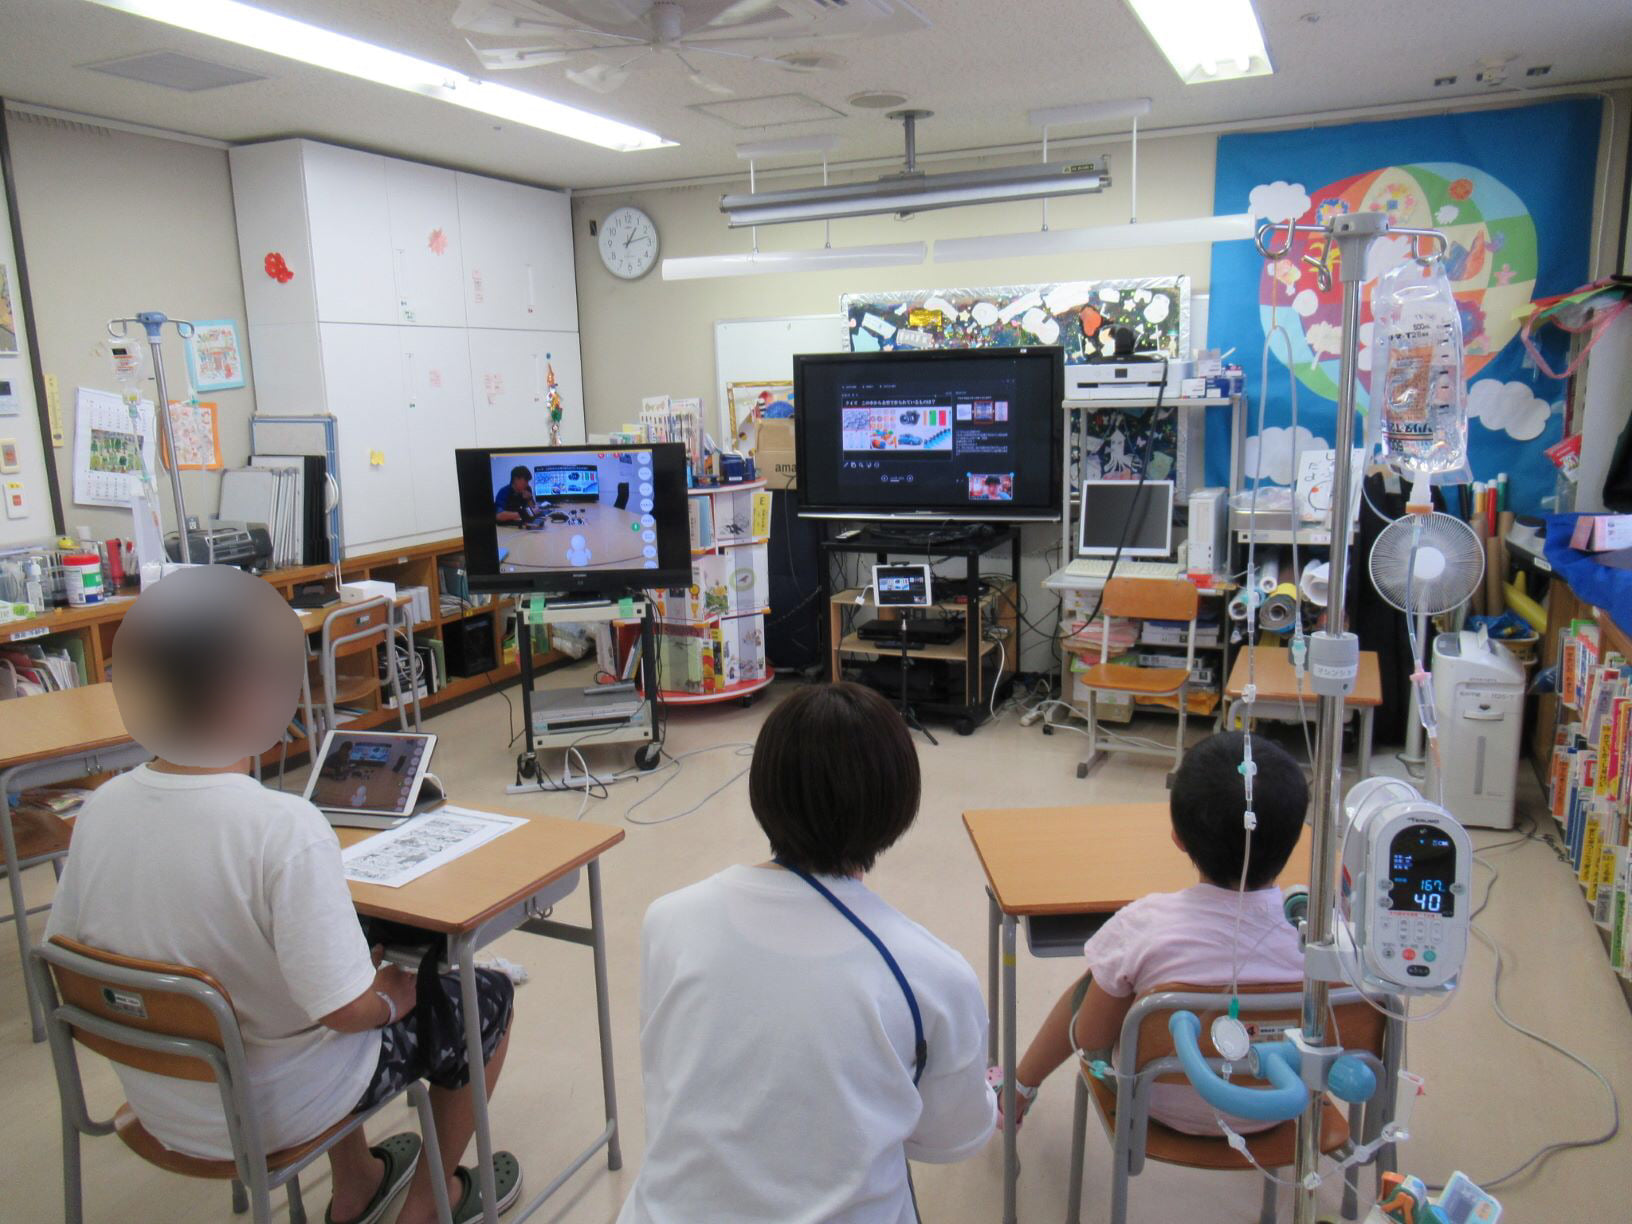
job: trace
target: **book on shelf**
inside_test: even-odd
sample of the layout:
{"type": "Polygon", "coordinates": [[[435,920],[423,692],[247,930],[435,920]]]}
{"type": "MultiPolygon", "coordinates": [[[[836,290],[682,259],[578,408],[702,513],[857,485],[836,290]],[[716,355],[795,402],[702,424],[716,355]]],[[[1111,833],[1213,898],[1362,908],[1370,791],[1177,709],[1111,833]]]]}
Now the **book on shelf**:
{"type": "Polygon", "coordinates": [[[689,497],[688,502],[688,510],[691,544],[693,550],[715,547],[712,497],[689,497]]]}

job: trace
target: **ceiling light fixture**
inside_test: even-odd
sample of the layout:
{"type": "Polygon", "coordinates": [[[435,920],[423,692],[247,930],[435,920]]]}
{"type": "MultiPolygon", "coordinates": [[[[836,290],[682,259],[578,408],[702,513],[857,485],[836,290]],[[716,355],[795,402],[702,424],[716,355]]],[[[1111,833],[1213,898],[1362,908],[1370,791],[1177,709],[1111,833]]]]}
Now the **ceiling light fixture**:
{"type": "Polygon", "coordinates": [[[753,275],[844,269],[917,265],[924,263],[929,251],[925,242],[906,243],[775,252],[755,251],[742,253],[663,259],[661,275],[665,281],[733,277],[753,275]]]}
{"type": "Polygon", "coordinates": [[[521,90],[474,78],[460,71],[233,0],[89,0],[98,5],[426,97],[616,151],[634,151],[670,146],[674,143],[648,131],[521,90]]]}
{"type": "Polygon", "coordinates": [[[1132,10],[1184,84],[1206,83],[1272,74],[1273,69],[1268,56],[1262,29],[1251,0],[1126,0],[1132,10]]]}
{"type": "Polygon", "coordinates": [[[912,213],[952,207],[1101,192],[1111,181],[1103,163],[1091,160],[1030,165],[926,176],[916,168],[916,121],[931,112],[910,110],[891,113],[890,117],[903,121],[906,147],[904,172],[870,182],[762,193],[727,195],[720,202],[731,228],[898,213],[912,213]]]}
{"type": "Polygon", "coordinates": [[[942,239],[935,242],[934,257],[936,263],[1044,255],[1058,255],[1076,252],[1207,243],[1252,238],[1254,233],[1252,214],[1197,217],[1178,220],[1109,225],[1065,230],[1045,230],[957,239],[942,239]]]}

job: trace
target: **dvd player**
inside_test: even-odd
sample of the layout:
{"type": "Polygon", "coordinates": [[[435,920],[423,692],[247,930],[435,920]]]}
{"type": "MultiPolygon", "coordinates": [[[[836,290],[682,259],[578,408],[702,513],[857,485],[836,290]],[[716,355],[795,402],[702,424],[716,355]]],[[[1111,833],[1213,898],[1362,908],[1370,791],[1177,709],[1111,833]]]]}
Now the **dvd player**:
{"type": "MultiPolygon", "coordinates": [[[[962,621],[946,618],[935,618],[905,621],[905,638],[909,649],[930,645],[951,645],[963,635],[962,621]]],[[[874,619],[859,626],[855,632],[862,641],[887,644],[899,644],[903,637],[903,622],[895,619],[874,619]]]]}

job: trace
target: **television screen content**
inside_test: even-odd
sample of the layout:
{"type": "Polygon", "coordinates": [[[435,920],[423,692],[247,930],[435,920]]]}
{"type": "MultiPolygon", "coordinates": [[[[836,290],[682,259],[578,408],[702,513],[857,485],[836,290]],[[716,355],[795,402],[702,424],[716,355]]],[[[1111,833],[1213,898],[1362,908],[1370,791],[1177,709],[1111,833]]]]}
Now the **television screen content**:
{"type": "Polygon", "coordinates": [[[690,563],[683,446],[666,444],[642,446],[460,450],[457,459],[468,580],[473,590],[612,593],[689,583],[690,563]]]}
{"type": "Polygon", "coordinates": [[[1062,425],[1063,359],[1059,348],[1010,348],[800,356],[795,358],[798,463],[803,513],[827,517],[867,518],[908,516],[945,519],[1049,519],[1059,517],[1059,451],[1062,425]]]}

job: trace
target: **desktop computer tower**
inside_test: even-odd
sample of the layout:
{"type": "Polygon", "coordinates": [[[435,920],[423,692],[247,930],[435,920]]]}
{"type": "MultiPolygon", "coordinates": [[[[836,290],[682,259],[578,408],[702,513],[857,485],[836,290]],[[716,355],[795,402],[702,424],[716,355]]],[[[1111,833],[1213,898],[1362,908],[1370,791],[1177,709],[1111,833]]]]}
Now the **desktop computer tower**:
{"type": "Polygon", "coordinates": [[[1214,487],[1192,490],[1188,505],[1188,554],[1187,569],[1190,573],[1219,575],[1229,573],[1228,533],[1229,513],[1227,489],[1214,487]]]}

